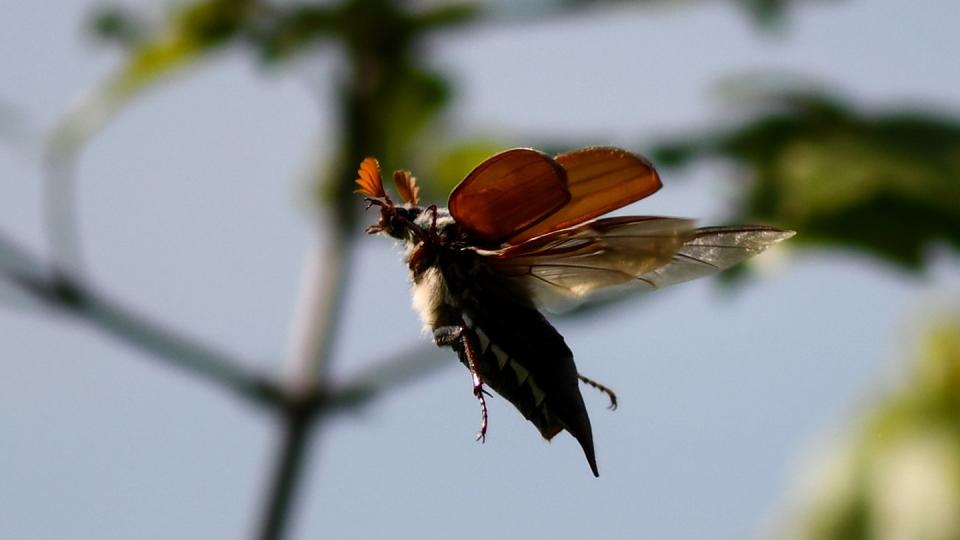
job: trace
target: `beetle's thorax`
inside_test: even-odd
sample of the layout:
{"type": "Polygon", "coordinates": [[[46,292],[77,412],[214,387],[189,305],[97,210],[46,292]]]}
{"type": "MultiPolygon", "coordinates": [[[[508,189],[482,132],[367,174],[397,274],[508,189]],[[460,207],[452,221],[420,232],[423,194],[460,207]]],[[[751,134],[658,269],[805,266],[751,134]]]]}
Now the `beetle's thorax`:
{"type": "Polygon", "coordinates": [[[403,246],[412,281],[413,304],[420,316],[425,328],[429,330],[445,323],[445,313],[458,303],[456,298],[452,295],[444,278],[440,260],[448,257],[453,250],[459,249],[457,241],[462,234],[459,227],[449,213],[446,208],[414,208],[405,209],[406,214],[414,219],[405,220],[403,228],[394,227],[383,232],[400,240],[403,246]]]}
{"type": "Polygon", "coordinates": [[[442,255],[445,250],[456,249],[454,245],[460,234],[460,229],[449,213],[446,208],[429,208],[421,212],[417,216],[410,224],[413,229],[408,231],[402,240],[405,248],[406,259],[415,283],[419,281],[420,277],[428,268],[437,266],[442,255]]]}

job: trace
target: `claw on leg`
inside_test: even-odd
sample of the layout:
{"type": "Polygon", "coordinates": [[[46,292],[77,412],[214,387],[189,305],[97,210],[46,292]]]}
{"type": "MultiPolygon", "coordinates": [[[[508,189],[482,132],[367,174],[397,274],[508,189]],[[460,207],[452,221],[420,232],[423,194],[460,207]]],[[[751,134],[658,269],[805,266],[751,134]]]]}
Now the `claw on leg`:
{"type": "Polygon", "coordinates": [[[618,405],[618,400],[616,394],[609,388],[578,373],[578,378],[584,383],[606,394],[611,402],[608,407],[611,411],[617,409],[618,405]]]}
{"type": "Polygon", "coordinates": [[[471,373],[473,385],[473,392],[480,404],[482,417],[480,430],[477,435],[476,440],[482,443],[485,442],[485,437],[488,426],[488,411],[484,395],[486,392],[483,386],[483,381],[480,375],[478,361],[477,353],[471,333],[463,332],[459,336],[461,340],[464,352],[467,358],[469,369],[471,373]]]}
{"type": "Polygon", "coordinates": [[[491,395],[484,387],[484,383],[480,375],[478,353],[476,347],[476,339],[472,331],[462,325],[451,325],[434,328],[433,334],[435,343],[439,346],[449,346],[463,353],[467,361],[467,366],[471,374],[474,395],[480,403],[481,413],[481,427],[476,437],[476,441],[484,442],[488,426],[488,411],[484,395],[491,395]]]}
{"type": "Polygon", "coordinates": [[[480,403],[482,419],[480,429],[476,436],[476,440],[484,444],[488,425],[488,411],[484,395],[486,392],[483,387],[483,383],[478,374],[475,371],[472,375],[474,387],[474,394],[480,403]]]}

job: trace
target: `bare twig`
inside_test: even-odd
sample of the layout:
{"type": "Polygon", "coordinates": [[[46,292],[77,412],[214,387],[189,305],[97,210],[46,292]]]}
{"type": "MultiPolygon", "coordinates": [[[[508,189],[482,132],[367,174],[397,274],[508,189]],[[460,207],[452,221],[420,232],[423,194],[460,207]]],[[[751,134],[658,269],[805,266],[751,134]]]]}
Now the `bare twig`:
{"type": "Polygon", "coordinates": [[[318,237],[310,248],[305,266],[284,379],[284,387],[289,403],[283,414],[283,435],[276,459],[259,535],[263,539],[276,539],[284,536],[304,463],[304,453],[309,437],[316,425],[315,418],[318,413],[326,412],[326,400],[317,399],[325,386],[329,356],[336,334],[339,315],[348,276],[347,269],[352,251],[350,237],[333,223],[325,227],[317,227],[317,231],[329,231],[329,240],[323,243],[318,237]]]}
{"type": "Polygon", "coordinates": [[[113,117],[125,101],[115,89],[116,83],[112,79],[77,101],[63,116],[52,132],[46,144],[43,157],[43,215],[48,243],[52,259],[51,263],[57,272],[80,276],[83,269],[76,203],[76,160],[86,141],[113,117]]]}
{"type": "Polygon", "coordinates": [[[268,540],[283,538],[286,532],[290,514],[298,490],[300,475],[304,462],[304,456],[312,429],[315,427],[313,409],[307,406],[289,406],[282,418],[283,434],[265,500],[265,506],[257,538],[268,540]]]}
{"type": "Polygon", "coordinates": [[[353,409],[364,405],[390,391],[397,389],[426,375],[446,366],[454,365],[448,352],[425,340],[378,362],[354,376],[352,380],[332,389],[326,397],[325,412],[330,413],[345,409],[353,409]]]}
{"type": "Polygon", "coordinates": [[[306,459],[305,451],[312,433],[321,416],[358,408],[377,398],[445,365],[453,365],[441,361],[442,350],[424,342],[378,362],[355,377],[353,381],[327,391],[320,390],[316,393],[288,403],[282,414],[283,437],[271,479],[271,486],[264,499],[266,506],[258,538],[265,539],[276,539],[284,536],[293,506],[302,468],[306,459]]]}
{"type": "Polygon", "coordinates": [[[228,354],[180,333],[93,289],[74,277],[49,271],[45,263],[0,232],[0,272],[23,291],[46,306],[59,312],[70,315],[115,338],[152,355],[157,359],[181,369],[201,376],[233,391],[245,398],[259,402],[278,403],[282,396],[274,383],[243,368],[243,362],[228,354]]]}
{"type": "MultiPolygon", "coordinates": [[[[337,387],[315,387],[307,392],[300,384],[291,382],[290,375],[280,385],[241,367],[244,362],[236,357],[174,331],[77,281],[63,276],[55,277],[40,259],[0,232],[0,273],[24,296],[49,309],[71,315],[108,335],[153,355],[158,359],[184,370],[213,380],[247,398],[267,402],[282,411],[299,406],[307,408],[306,416],[325,415],[356,408],[446,365],[442,350],[426,342],[415,344],[372,365],[337,387]]],[[[316,354],[316,346],[305,347],[297,337],[291,348],[291,362],[306,350],[316,354]]],[[[319,254],[314,253],[307,267],[308,275],[314,275],[319,254]]],[[[308,330],[306,321],[311,316],[297,316],[298,332],[308,330]]],[[[313,283],[305,284],[305,290],[329,280],[328,276],[313,279],[313,283]]],[[[311,377],[318,377],[318,365],[306,367],[311,377]]]]}
{"type": "MultiPolygon", "coordinates": [[[[328,354],[338,319],[337,315],[346,283],[346,268],[349,255],[349,243],[338,233],[332,232],[326,244],[321,238],[316,238],[308,250],[301,282],[299,301],[294,319],[284,378],[284,385],[292,395],[304,395],[314,392],[325,376],[328,354]]],[[[334,227],[317,227],[317,231],[336,231],[334,227]]]]}

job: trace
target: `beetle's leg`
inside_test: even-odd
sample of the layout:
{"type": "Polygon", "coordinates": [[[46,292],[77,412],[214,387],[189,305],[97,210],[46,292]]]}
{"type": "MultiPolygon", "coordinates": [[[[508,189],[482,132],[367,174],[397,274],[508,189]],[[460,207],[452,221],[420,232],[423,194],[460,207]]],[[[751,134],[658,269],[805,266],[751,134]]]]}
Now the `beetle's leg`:
{"type": "Polygon", "coordinates": [[[441,326],[434,329],[433,334],[435,344],[439,347],[449,346],[453,347],[459,342],[465,330],[465,327],[458,325],[450,325],[446,326],[441,326]]]}
{"type": "Polygon", "coordinates": [[[618,407],[618,400],[616,394],[609,388],[578,373],[578,378],[584,383],[606,394],[610,401],[609,409],[614,410],[618,407]]]}
{"type": "Polygon", "coordinates": [[[480,430],[475,439],[481,443],[485,442],[485,437],[488,426],[488,412],[484,394],[483,381],[479,372],[479,360],[474,338],[473,333],[468,331],[461,334],[461,338],[463,349],[468,361],[468,366],[472,375],[473,387],[473,391],[480,404],[482,417],[480,430]]]}
{"type": "Polygon", "coordinates": [[[471,374],[473,386],[473,393],[480,403],[482,417],[480,430],[477,435],[477,441],[484,442],[488,426],[488,411],[484,395],[486,393],[479,370],[479,356],[476,346],[476,337],[467,327],[456,325],[436,327],[433,332],[435,343],[439,346],[450,346],[465,356],[467,366],[471,374]]]}
{"type": "Polygon", "coordinates": [[[438,236],[437,229],[438,209],[436,205],[431,205],[426,208],[426,212],[432,212],[431,226],[429,230],[429,234],[431,238],[435,238],[438,236]]]}

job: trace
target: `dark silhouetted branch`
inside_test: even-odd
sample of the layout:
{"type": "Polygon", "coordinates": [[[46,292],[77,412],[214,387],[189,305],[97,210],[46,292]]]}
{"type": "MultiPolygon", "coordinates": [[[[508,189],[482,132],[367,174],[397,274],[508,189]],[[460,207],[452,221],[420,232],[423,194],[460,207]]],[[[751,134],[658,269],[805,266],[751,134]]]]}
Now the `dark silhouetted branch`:
{"type": "Polygon", "coordinates": [[[385,394],[415,381],[421,380],[423,376],[455,363],[450,361],[454,356],[429,342],[425,341],[388,357],[367,368],[347,382],[331,390],[326,397],[325,408],[326,414],[347,409],[356,409],[385,394]]]}
{"type": "Polygon", "coordinates": [[[272,382],[243,368],[243,363],[232,356],[184,335],[104,295],[71,276],[50,271],[45,263],[0,232],[0,272],[13,284],[45,306],[60,313],[67,314],[115,338],[150,354],[155,358],[180,369],[201,376],[233,391],[245,398],[256,402],[281,403],[283,399],[279,388],[272,382]]]}

